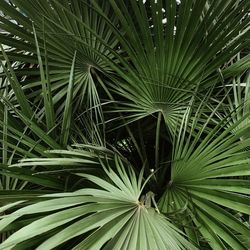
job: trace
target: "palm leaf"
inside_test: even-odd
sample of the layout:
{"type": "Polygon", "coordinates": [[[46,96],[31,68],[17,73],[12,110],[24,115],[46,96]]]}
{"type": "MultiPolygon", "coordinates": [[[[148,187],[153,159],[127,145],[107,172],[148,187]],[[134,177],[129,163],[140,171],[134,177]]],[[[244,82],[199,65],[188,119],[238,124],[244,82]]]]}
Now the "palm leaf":
{"type": "MultiPolygon", "coordinates": [[[[181,128],[179,133],[176,137],[173,155],[173,162],[171,168],[171,178],[168,182],[168,187],[164,194],[159,201],[159,206],[162,211],[168,213],[182,208],[188,199],[188,208],[182,215],[191,216],[191,222],[184,226],[190,226],[194,223],[198,228],[203,237],[207,238],[210,245],[213,249],[227,249],[227,245],[235,249],[248,249],[242,242],[236,233],[244,236],[249,235],[250,229],[233,216],[234,211],[240,211],[245,214],[249,214],[250,200],[248,196],[250,185],[250,181],[241,179],[240,176],[249,176],[249,153],[246,148],[250,143],[246,140],[242,143],[240,138],[249,132],[249,126],[246,126],[245,121],[249,115],[248,113],[238,121],[229,127],[219,135],[215,135],[225,121],[223,121],[219,124],[206,136],[202,136],[203,133],[199,133],[191,139],[193,133],[188,137],[185,125],[181,128]],[[234,132],[234,129],[239,126],[242,128],[234,132]],[[232,232],[226,228],[231,228],[232,232]]],[[[188,123],[187,118],[184,123],[188,123]]]]}
{"type": "Polygon", "coordinates": [[[23,227],[12,235],[0,245],[0,249],[8,249],[17,246],[28,239],[28,244],[32,244],[33,238],[49,231],[50,233],[46,240],[36,245],[37,249],[51,249],[60,246],[74,238],[81,235],[85,237],[78,241],[73,241],[74,246],[71,249],[99,249],[105,245],[105,249],[179,249],[195,249],[195,247],[188,243],[178,229],[174,226],[162,215],[157,213],[154,208],[148,206],[148,200],[139,200],[142,192],[142,176],[137,178],[131,168],[126,174],[125,167],[120,159],[115,157],[117,172],[108,167],[103,167],[107,176],[112,182],[107,181],[93,175],[79,174],[79,175],[95,184],[97,188],[81,189],[73,193],[60,193],[53,195],[45,195],[40,197],[48,198],[48,200],[42,201],[20,208],[8,215],[2,217],[0,224],[1,231],[3,230],[16,220],[20,219],[26,215],[33,215],[33,222],[23,227]],[[36,214],[43,214],[41,218],[36,218],[36,214]]]}

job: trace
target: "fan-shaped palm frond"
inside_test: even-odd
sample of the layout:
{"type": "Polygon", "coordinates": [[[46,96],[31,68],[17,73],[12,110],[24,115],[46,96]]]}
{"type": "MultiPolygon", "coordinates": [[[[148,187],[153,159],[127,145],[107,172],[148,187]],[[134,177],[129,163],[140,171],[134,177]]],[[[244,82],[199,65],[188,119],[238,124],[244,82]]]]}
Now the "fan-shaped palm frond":
{"type": "Polygon", "coordinates": [[[32,215],[32,219],[27,221],[29,224],[23,227],[12,235],[4,242],[0,245],[0,249],[10,249],[14,248],[23,249],[27,249],[27,246],[39,249],[53,249],[71,241],[71,249],[100,249],[103,245],[105,249],[195,249],[195,247],[185,240],[179,230],[175,227],[162,215],[156,212],[154,208],[150,206],[152,195],[146,195],[145,198],[141,198],[144,184],[141,173],[138,179],[130,166],[127,171],[119,157],[115,157],[117,172],[108,167],[104,167],[105,173],[111,182],[107,181],[102,178],[91,175],[83,174],[78,175],[95,184],[97,188],[81,189],[72,193],[62,193],[50,195],[44,195],[37,198],[46,199],[30,205],[25,206],[25,202],[14,205],[24,207],[16,209],[12,206],[5,210],[7,214],[3,216],[0,222],[0,227],[1,231],[8,230],[15,221],[20,220],[21,225],[25,225],[24,217],[32,215]],[[8,214],[8,210],[16,210],[8,214]],[[150,240],[153,235],[155,240],[150,240]]]}
{"type": "Polygon", "coordinates": [[[179,216],[185,219],[183,225],[187,232],[195,238],[196,233],[189,229],[196,227],[194,231],[199,230],[203,236],[209,243],[213,249],[227,249],[229,245],[233,249],[248,249],[241,241],[241,238],[236,236],[235,232],[246,237],[250,232],[250,228],[238,220],[234,215],[235,211],[239,211],[245,214],[250,214],[250,202],[249,195],[250,181],[238,178],[238,177],[250,175],[249,162],[249,152],[247,148],[249,144],[249,139],[242,141],[240,137],[249,134],[249,127],[244,121],[249,118],[249,113],[245,114],[241,119],[226,129],[223,128],[229,119],[225,119],[212,130],[208,135],[204,136],[203,133],[204,128],[193,133],[197,128],[195,124],[197,121],[193,120],[193,130],[190,134],[186,132],[190,109],[184,118],[178,135],[175,140],[171,170],[171,177],[167,184],[166,192],[161,198],[159,202],[160,210],[167,213],[177,211],[184,209],[183,213],[179,216]],[[236,127],[242,127],[235,132],[234,132],[236,127]]]}
{"type": "Polygon", "coordinates": [[[0,81],[0,146],[1,152],[0,175],[0,213],[1,249],[143,249],[153,250],[158,249],[248,249],[250,201],[249,126],[249,46],[250,2],[246,0],[187,0],[183,1],[169,0],[90,0],[10,0],[0,2],[0,37],[1,48],[0,81]]]}
{"type": "MultiPolygon", "coordinates": [[[[14,1],[15,6],[11,6],[4,1],[1,4],[1,8],[4,13],[14,17],[15,23],[5,19],[1,18],[2,23],[0,25],[6,32],[5,34],[0,34],[2,43],[8,45],[11,49],[7,54],[11,61],[13,59],[21,62],[14,68],[19,77],[23,79],[21,83],[26,90],[32,89],[30,97],[36,104],[41,98],[41,89],[36,87],[40,84],[40,77],[39,70],[36,66],[38,54],[46,63],[46,70],[50,77],[44,80],[51,82],[52,101],[56,108],[57,112],[61,112],[65,103],[64,98],[67,92],[68,86],[68,75],[70,71],[72,59],[75,51],[76,51],[74,82],[72,84],[72,96],[74,101],[81,105],[86,105],[86,108],[91,108],[95,105],[99,120],[102,118],[100,112],[100,102],[95,81],[92,74],[91,68],[95,68],[99,71],[111,72],[111,67],[97,54],[100,54],[112,60],[113,56],[108,51],[104,43],[109,44],[111,50],[117,46],[117,41],[105,23],[99,15],[80,1],[74,1],[70,3],[66,1],[63,4],[58,1],[46,1],[42,3],[39,1],[14,1]],[[37,36],[37,45],[34,41],[34,36],[37,36]],[[102,39],[97,39],[95,33],[102,39]],[[40,51],[36,50],[39,45],[40,51]],[[30,16],[35,17],[30,20],[30,16]]],[[[110,11],[110,7],[107,3],[100,1],[103,10],[115,24],[116,18],[110,11]]],[[[42,62],[40,61],[40,71],[42,62]]]]}
{"type": "MultiPolygon", "coordinates": [[[[123,53],[127,54],[129,60],[123,61],[124,68],[114,65],[114,67],[121,77],[113,79],[115,91],[128,100],[123,104],[127,107],[120,110],[128,113],[131,120],[140,119],[158,112],[162,112],[164,119],[172,133],[175,129],[175,125],[183,115],[193,96],[201,97],[199,93],[211,87],[220,79],[216,69],[225,63],[241,49],[249,44],[247,37],[249,33],[249,18],[242,19],[249,10],[249,1],[241,1],[239,5],[234,1],[225,1],[218,4],[217,1],[198,1],[188,0],[178,5],[175,0],[171,1],[147,1],[145,5],[140,1],[129,0],[127,5],[124,1],[117,2],[109,0],[110,4],[118,17],[123,35],[99,7],[99,11],[119,39],[123,53]],[[235,23],[240,23],[236,28],[235,23]],[[167,21],[163,22],[165,16],[167,21]]],[[[241,70],[250,66],[245,64],[241,66],[241,70]]]]}

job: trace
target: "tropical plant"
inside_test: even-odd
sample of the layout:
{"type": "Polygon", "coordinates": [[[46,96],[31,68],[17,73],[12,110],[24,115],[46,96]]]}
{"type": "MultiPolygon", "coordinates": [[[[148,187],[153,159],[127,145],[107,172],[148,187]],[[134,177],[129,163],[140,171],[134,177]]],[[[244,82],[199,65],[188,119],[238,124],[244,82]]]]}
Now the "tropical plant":
{"type": "Polygon", "coordinates": [[[0,31],[1,50],[0,95],[0,139],[2,151],[0,169],[0,224],[1,240],[0,249],[132,249],[151,250],[174,249],[250,249],[249,241],[250,229],[249,219],[250,211],[250,163],[249,150],[250,142],[249,109],[250,59],[249,52],[250,18],[249,14],[250,4],[249,0],[185,0],[181,1],[171,0],[106,0],[12,0],[0,2],[0,31]]]}

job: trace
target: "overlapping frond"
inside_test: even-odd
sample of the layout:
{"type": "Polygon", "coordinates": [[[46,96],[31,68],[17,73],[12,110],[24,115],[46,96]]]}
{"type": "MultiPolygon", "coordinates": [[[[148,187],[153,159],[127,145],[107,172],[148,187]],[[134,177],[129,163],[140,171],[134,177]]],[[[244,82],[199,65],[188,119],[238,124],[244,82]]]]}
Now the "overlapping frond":
{"type": "Polygon", "coordinates": [[[109,249],[196,249],[183,236],[178,229],[171,224],[163,215],[157,213],[155,209],[150,206],[151,200],[150,195],[140,200],[144,185],[141,174],[138,179],[130,167],[127,172],[121,160],[115,156],[116,168],[116,172],[109,167],[104,167],[106,177],[102,178],[91,175],[83,174],[78,174],[82,177],[96,185],[96,188],[81,189],[72,193],[60,193],[56,194],[39,196],[39,198],[46,200],[25,206],[25,202],[5,208],[6,215],[2,216],[0,223],[0,229],[2,232],[11,228],[12,223],[19,221],[23,227],[10,236],[7,240],[0,244],[0,249],[27,249],[27,246],[39,249],[51,249],[68,246],[72,249],[99,249],[103,247],[109,249]],[[31,219],[27,221],[24,220],[25,216],[29,216],[32,215],[31,219]],[[8,210],[15,210],[9,214],[8,210]],[[18,205],[24,206],[18,209],[18,205]],[[104,180],[107,178],[111,181],[104,180]]]}
{"type": "MultiPolygon", "coordinates": [[[[235,217],[237,211],[249,215],[250,200],[249,198],[250,180],[241,178],[250,175],[249,161],[249,139],[241,140],[242,137],[249,134],[250,129],[246,122],[250,113],[246,113],[241,119],[224,129],[226,123],[230,124],[226,118],[214,128],[208,135],[204,136],[201,129],[194,136],[194,133],[189,134],[186,130],[188,119],[184,119],[179,133],[176,137],[172,159],[171,173],[171,177],[167,184],[167,188],[159,203],[161,210],[167,213],[183,210],[178,216],[185,219],[183,223],[184,228],[195,240],[198,230],[208,242],[213,249],[227,249],[229,245],[233,249],[249,249],[246,245],[242,243],[240,235],[247,237],[250,231],[249,227],[235,217]]],[[[193,121],[193,130],[196,130],[195,121],[193,121]]]]}
{"type": "Polygon", "coordinates": [[[250,144],[249,113],[249,46],[250,2],[246,0],[187,0],[183,1],[169,0],[90,0],[1,0],[0,5],[0,49],[0,148],[1,152],[0,177],[0,249],[132,249],[152,250],[173,249],[249,249],[250,173],[249,149],[250,144]]]}

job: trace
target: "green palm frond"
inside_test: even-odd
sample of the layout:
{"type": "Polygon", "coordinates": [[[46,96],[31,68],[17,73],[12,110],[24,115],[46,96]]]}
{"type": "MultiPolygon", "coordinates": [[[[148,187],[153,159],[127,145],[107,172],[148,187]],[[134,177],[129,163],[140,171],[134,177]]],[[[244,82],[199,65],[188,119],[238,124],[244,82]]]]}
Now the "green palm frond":
{"type": "MultiPolygon", "coordinates": [[[[250,72],[248,71],[244,73],[243,73],[232,79],[232,83],[228,84],[223,87],[227,90],[231,90],[232,93],[233,91],[233,95],[228,95],[227,99],[229,104],[228,110],[225,111],[226,114],[230,112],[234,114],[234,120],[230,123],[234,123],[241,119],[244,116],[250,111],[249,101],[250,93],[249,95],[250,77],[250,72]]],[[[249,124],[249,119],[245,119],[244,123],[239,124],[239,127],[235,128],[235,130],[240,129],[240,128],[245,126],[245,125],[249,124]]]]}
{"type": "MultiPolygon", "coordinates": [[[[112,70],[108,65],[98,54],[101,54],[111,60],[114,58],[108,51],[104,43],[111,45],[111,50],[117,45],[117,41],[107,26],[93,9],[85,6],[81,1],[73,1],[72,5],[63,4],[58,1],[54,1],[41,3],[40,1],[15,1],[14,4],[21,9],[21,12],[4,1],[0,4],[3,12],[14,17],[17,23],[15,23],[5,20],[1,26],[8,34],[0,34],[2,43],[14,48],[7,52],[9,59],[19,60],[21,66],[14,68],[17,74],[25,79],[21,82],[25,89],[32,89],[31,99],[37,97],[34,102],[38,102],[41,97],[41,90],[36,88],[40,84],[39,73],[39,69],[35,66],[37,62],[37,55],[41,59],[39,63],[41,68],[41,63],[47,62],[46,67],[49,77],[51,84],[52,100],[58,112],[62,111],[64,104],[64,98],[67,92],[68,77],[74,52],[77,51],[75,62],[75,76],[72,85],[73,100],[79,104],[87,103],[87,108],[97,106],[96,111],[99,116],[101,111],[98,109],[100,102],[97,90],[96,81],[92,75],[91,68],[95,68],[99,71],[104,71],[108,73],[112,70]],[[26,76],[33,74],[33,80],[26,78],[26,76]],[[94,33],[101,37],[102,43],[97,38],[94,33]],[[35,18],[30,20],[29,16],[33,16],[35,18]],[[34,43],[34,34],[36,37],[36,43],[34,43]],[[40,46],[40,50],[36,49],[40,46]]],[[[103,2],[101,4],[105,13],[110,13],[110,6],[103,2]]],[[[111,14],[110,19],[115,22],[115,16],[111,14]]]]}
{"type": "Polygon", "coordinates": [[[131,167],[126,172],[125,167],[120,159],[115,156],[116,168],[116,172],[109,167],[104,167],[105,172],[110,181],[108,181],[96,176],[84,174],[78,174],[82,177],[96,185],[96,188],[82,189],[72,193],[60,193],[52,195],[39,196],[45,200],[33,204],[24,206],[25,202],[22,208],[16,209],[11,213],[1,217],[0,228],[2,232],[9,229],[14,221],[20,220],[21,224],[25,223],[24,217],[32,215],[32,222],[18,230],[0,245],[0,249],[10,249],[14,248],[24,249],[24,243],[31,247],[36,247],[36,249],[53,249],[56,247],[64,247],[66,243],[71,241],[71,249],[99,249],[103,246],[106,249],[194,249],[196,248],[186,241],[181,232],[174,226],[162,215],[157,213],[154,208],[150,206],[151,195],[147,196],[145,200],[140,200],[145,183],[143,183],[142,174],[137,179],[131,167]],[[39,239],[35,237],[39,235],[39,239]],[[84,238],[78,236],[85,236],[84,238]]]}
{"type": "MultiPolygon", "coordinates": [[[[176,138],[173,152],[171,170],[171,177],[167,184],[166,190],[159,202],[160,211],[167,213],[177,211],[186,207],[181,216],[186,217],[187,223],[184,221],[183,226],[188,231],[190,227],[200,231],[204,238],[206,239],[213,249],[227,249],[227,245],[234,249],[248,249],[241,241],[241,238],[235,235],[236,232],[245,237],[250,234],[250,228],[238,220],[234,215],[234,211],[238,211],[248,215],[250,214],[250,201],[249,197],[250,185],[250,181],[241,179],[241,176],[250,176],[249,161],[249,150],[248,152],[249,139],[242,141],[241,137],[249,133],[249,127],[245,122],[249,116],[247,112],[241,119],[222,131],[222,125],[225,126],[226,119],[216,126],[208,135],[204,136],[201,129],[194,137],[194,133],[189,134],[186,130],[188,119],[184,118],[179,134],[176,138]],[[233,132],[236,127],[242,127],[235,132],[233,132]]],[[[193,129],[196,129],[195,122],[193,129]]],[[[188,117],[189,110],[186,116],[188,117]]],[[[191,234],[195,235],[193,231],[191,234]]]]}
{"type": "Polygon", "coordinates": [[[249,249],[250,177],[249,150],[250,146],[249,109],[249,68],[250,0],[187,0],[183,1],[169,0],[45,0],[1,0],[0,5],[0,161],[0,249],[132,249],[177,249],[249,249]]]}
{"type": "MultiPolygon", "coordinates": [[[[217,1],[198,1],[188,0],[179,5],[174,1],[147,1],[145,5],[140,1],[130,0],[127,4],[123,1],[109,1],[120,22],[121,29],[117,29],[109,20],[101,8],[98,9],[119,39],[123,53],[127,54],[128,60],[123,60],[124,68],[114,65],[115,70],[120,74],[121,78],[113,78],[115,91],[128,100],[120,110],[124,113],[128,113],[127,118],[130,122],[161,111],[171,132],[173,132],[177,123],[185,112],[186,107],[194,96],[201,98],[200,93],[220,80],[217,70],[242,48],[248,46],[249,42],[247,38],[249,33],[249,17],[245,18],[239,25],[235,26],[247,14],[249,7],[249,1],[241,1],[240,5],[232,1],[225,1],[217,4],[217,1]],[[164,17],[168,18],[167,22],[163,22],[164,17]]],[[[246,64],[240,69],[247,68],[246,64]]]]}

